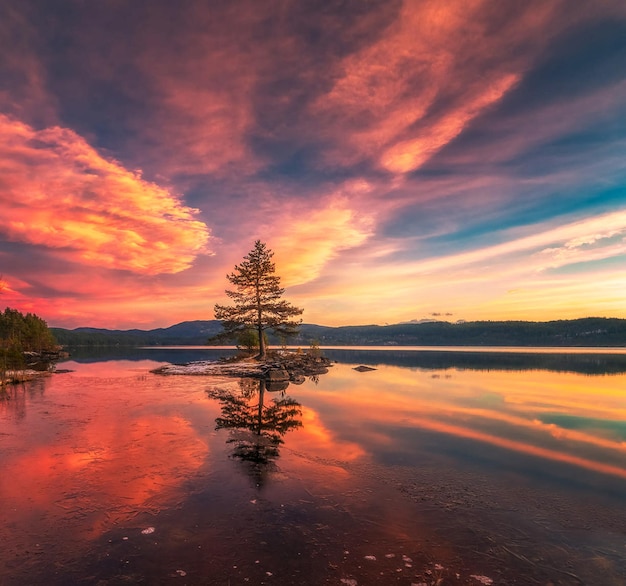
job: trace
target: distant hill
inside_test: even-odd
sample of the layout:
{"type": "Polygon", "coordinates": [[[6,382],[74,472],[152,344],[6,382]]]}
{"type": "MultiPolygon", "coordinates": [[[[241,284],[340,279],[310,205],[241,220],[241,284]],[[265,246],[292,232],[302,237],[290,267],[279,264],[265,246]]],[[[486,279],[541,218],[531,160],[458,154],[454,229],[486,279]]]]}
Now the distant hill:
{"type": "MultiPolygon", "coordinates": [[[[407,345],[444,346],[448,345],[477,346],[626,346],[626,320],[614,318],[581,318],[583,319],[542,322],[510,321],[481,321],[458,323],[440,322],[406,323],[382,326],[372,325],[331,327],[308,324],[302,324],[299,335],[289,340],[289,344],[307,346],[314,340],[323,345],[375,345],[400,346],[407,345]]],[[[197,345],[206,344],[207,340],[221,331],[220,322],[215,320],[187,321],[169,327],[150,330],[112,330],[84,327],[71,330],[60,328],[51,328],[59,343],[70,346],[127,346],[150,345],[197,345]]],[[[276,344],[280,341],[270,336],[270,343],[276,344]]]]}
{"type": "MultiPolygon", "coordinates": [[[[504,321],[481,321],[457,323],[439,322],[408,323],[382,326],[352,326],[317,329],[315,335],[321,345],[407,345],[444,346],[448,345],[475,346],[626,346],[626,320],[614,318],[584,318],[573,320],[562,320],[546,322],[504,321]]],[[[300,337],[305,341],[308,331],[303,326],[300,337]]]]}
{"type": "Polygon", "coordinates": [[[70,346],[129,346],[152,345],[197,345],[206,344],[207,339],[222,331],[221,323],[216,320],[185,321],[166,328],[160,328],[149,330],[132,329],[128,330],[111,330],[99,328],[81,327],[71,330],[60,328],[51,328],[59,343],[70,346]]]}

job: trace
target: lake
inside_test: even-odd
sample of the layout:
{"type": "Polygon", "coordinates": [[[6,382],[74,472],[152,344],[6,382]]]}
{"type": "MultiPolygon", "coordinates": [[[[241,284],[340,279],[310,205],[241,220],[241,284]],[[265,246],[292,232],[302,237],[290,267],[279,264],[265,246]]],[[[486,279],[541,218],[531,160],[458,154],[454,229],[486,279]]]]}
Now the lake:
{"type": "Polygon", "coordinates": [[[266,388],[257,381],[198,376],[158,376],[149,371],[166,363],[215,358],[233,353],[227,349],[162,349],[121,350],[108,356],[77,352],[57,369],[69,370],[8,389],[0,398],[0,581],[2,585],[128,584],[421,585],[626,585],[626,353],[622,351],[442,351],[406,349],[327,349],[324,354],[337,361],[328,373],[282,389],[266,388]],[[362,373],[353,369],[361,364],[376,369],[362,373]]]}

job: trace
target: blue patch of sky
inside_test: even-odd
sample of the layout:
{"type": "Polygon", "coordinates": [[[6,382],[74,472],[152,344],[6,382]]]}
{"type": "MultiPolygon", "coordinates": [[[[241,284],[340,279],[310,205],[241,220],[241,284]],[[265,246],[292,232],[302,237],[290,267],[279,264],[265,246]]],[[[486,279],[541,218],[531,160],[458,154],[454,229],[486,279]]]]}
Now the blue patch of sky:
{"type": "Polygon", "coordinates": [[[97,148],[103,148],[114,152],[116,157],[133,158],[133,152],[127,150],[129,133],[133,133],[133,124],[145,114],[145,101],[141,100],[139,96],[132,96],[120,87],[112,87],[108,82],[91,79],[85,94],[72,96],[70,92],[59,91],[58,95],[63,94],[59,104],[59,113],[64,126],[71,128],[81,135],[87,137],[90,144],[97,148]]]}
{"type": "Polygon", "coordinates": [[[301,146],[295,148],[288,146],[285,148],[274,149],[273,155],[274,161],[260,174],[268,178],[275,176],[300,179],[309,176],[312,172],[311,166],[312,152],[314,153],[317,149],[301,146]]]}
{"type": "Polygon", "coordinates": [[[548,181],[555,171],[560,173],[570,170],[577,171],[577,176],[583,176],[586,169],[589,176],[581,180],[591,184],[611,180],[626,179],[626,174],[622,162],[619,158],[619,150],[625,150],[624,138],[626,134],[626,128],[623,136],[618,139],[608,133],[603,136],[597,131],[572,133],[559,137],[540,145],[534,145],[531,150],[507,162],[501,164],[502,170],[521,179],[528,178],[539,178],[546,177],[548,181]],[[601,166],[604,170],[602,176],[596,177],[592,172],[596,166],[601,166]]]}
{"type": "MultiPolygon", "coordinates": [[[[469,250],[488,245],[493,245],[510,240],[510,230],[559,219],[559,223],[569,223],[589,216],[626,208],[626,187],[572,192],[550,192],[542,194],[539,199],[520,196],[513,201],[508,201],[486,210],[482,208],[474,215],[455,211],[456,204],[450,202],[448,211],[442,204],[441,207],[416,205],[413,209],[404,209],[401,214],[383,227],[383,234],[390,237],[425,237],[420,242],[420,249],[427,255],[435,254],[442,255],[457,251],[461,248],[469,250]],[[437,228],[444,229],[449,226],[453,229],[441,234],[436,233],[437,228]]],[[[406,254],[412,256],[414,252],[406,254]]]]}
{"type": "Polygon", "coordinates": [[[84,52],[86,56],[82,59],[55,54],[49,57],[47,67],[50,74],[48,84],[50,91],[54,96],[61,124],[72,129],[87,139],[92,146],[112,151],[116,158],[132,159],[136,157],[141,160],[141,154],[128,151],[128,137],[136,132],[137,121],[145,118],[147,106],[146,95],[152,94],[151,82],[137,70],[128,64],[118,66],[114,79],[106,79],[92,72],[89,64],[88,51],[83,51],[77,43],[70,49],[77,53],[84,52]]]}
{"type": "Polygon", "coordinates": [[[548,102],[567,100],[576,95],[589,93],[590,89],[608,85],[623,79],[626,60],[626,20],[600,20],[593,22],[587,22],[560,35],[545,51],[545,59],[527,74],[515,90],[502,100],[500,109],[509,113],[533,109],[548,102]]]}
{"type": "Polygon", "coordinates": [[[148,97],[157,91],[150,79],[135,67],[133,58],[138,52],[139,35],[135,31],[144,28],[145,16],[139,6],[107,7],[95,5],[86,8],[80,3],[57,5],[50,3],[32,15],[39,34],[38,56],[46,71],[46,86],[52,97],[62,125],[72,129],[87,139],[92,146],[109,150],[117,158],[140,159],[140,153],[130,152],[127,148],[128,136],[136,131],[137,121],[145,118],[148,97]]]}
{"type": "Polygon", "coordinates": [[[477,148],[487,147],[495,149],[500,142],[506,144],[511,138],[506,135],[493,135],[489,130],[497,113],[489,113],[469,128],[423,168],[413,174],[414,178],[424,177],[429,178],[484,174],[505,175],[522,179],[547,177],[548,182],[556,171],[574,170],[578,176],[583,176],[586,169],[589,175],[584,182],[591,184],[602,181],[626,179],[626,173],[621,155],[626,155],[626,105],[603,112],[594,112],[585,122],[585,128],[580,128],[582,122],[576,121],[578,128],[548,140],[541,144],[534,142],[529,150],[521,154],[517,153],[509,160],[492,163],[488,161],[474,160],[462,165],[449,165],[446,161],[447,155],[451,155],[453,161],[456,153],[466,157],[477,148]],[[599,166],[603,167],[603,176],[593,177],[593,170],[599,166]]]}
{"type": "Polygon", "coordinates": [[[599,190],[595,192],[589,192],[586,196],[577,198],[576,213],[592,212],[597,214],[626,209],[626,180],[624,184],[606,189],[599,190]]]}
{"type": "MultiPolygon", "coordinates": [[[[589,126],[584,129],[566,134],[547,143],[543,146],[555,148],[564,153],[568,153],[572,152],[576,153],[593,151],[595,147],[605,147],[609,144],[614,144],[623,141],[626,136],[626,103],[621,111],[613,113],[610,118],[590,121],[589,126]]],[[[622,144],[622,148],[626,151],[626,144],[622,144]]]]}
{"type": "Polygon", "coordinates": [[[253,137],[248,140],[255,152],[263,153],[263,158],[269,160],[264,167],[255,174],[255,179],[269,182],[276,181],[289,183],[304,186],[304,189],[294,189],[293,195],[297,197],[299,192],[309,197],[308,189],[328,185],[328,190],[334,190],[339,183],[356,178],[354,177],[373,180],[386,178],[385,173],[375,169],[366,161],[359,162],[352,165],[342,165],[332,166],[320,163],[326,145],[321,142],[315,142],[311,141],[307,144],[290,140],[269,140],[258,137],[253,137]]]}
{"type": "MultiPolygon", "coordinates": [[[[558,37],[545,51],[543,60],[527,73],[518,85],[495,106],[483,114],[440,153],[469,152],[473,148],[507,139],[506,134],[494,134],[493,128],[500,128],[498,121],[522,114],[532,112],[555,102],[566,103],[576,96],[590,94],[599,88],[623,81],[626,67],[626,20],[620,21],[598,21],[582,25],[558,37]]],[[[600,150],[610,140],[617,140],[626,136],[625,116],[620,111],[606,113],[598,110],[588,121],[589,128],[579,132],[575,132],[540,147],[533,146],[533,150],[522,158],[517,157],[508,163],[511,169],[518,169],[523,176],[537,176],[552,171],[556,162],[548,157],[570,155],[569,164],[577,165],[581,160],[571,155],[591,150],[600,150]]],[[[451,175],[468,172],[464,165],[453,169],[435,169],[436,157],[421,174],[428,173],[432,175],[451,175]]],[[[489,163],[473,160],[472,165],[485,166],[489,163]]],[[[562,159],[559,165],[568,165],[568,160],[562,159]]]]}
{"type": "Polygon", "coordinates": [[[194,208],[206,209],[209,214],[214,214],[216,206],[227,201],[234,201],[245,198],[239,190],[230,187],[218,181],[212,181],[213,177],[202,176],[192,177],[194,185],[184,191],[184,197],[185,204],[194,208]]]}

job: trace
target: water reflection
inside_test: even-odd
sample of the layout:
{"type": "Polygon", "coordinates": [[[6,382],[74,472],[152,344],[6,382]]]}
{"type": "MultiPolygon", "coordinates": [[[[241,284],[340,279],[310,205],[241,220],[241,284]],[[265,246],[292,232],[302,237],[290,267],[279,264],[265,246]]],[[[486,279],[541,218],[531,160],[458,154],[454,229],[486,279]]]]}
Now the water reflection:
{"type": "Polygon", "coordinates": [[[596,375],[626,373],[626,353],[597,353],[598,349],[592,353],[559,353],[554,348],[547,352],[533,352],[531,348],[526,352],[509,352],[503,351],[496,353],[483,352],[478,348],[462,352],[445,351],[434,348],[419,351],[411,350],[393,351],[367,350],[326,350],[325,354],[330,358],[342,362],[359,362],[364,364],[396,366],[432,370],[447,370],[451,369],[520,371],[529,370],[546,370],[558,372],[575,372],[583,374],[596,375]]]}
{"type": "Polygon", "coordinates": [[[387,464],[417,465],[423,457],[445,457],[457,463],[495,470],[507,470],[522,477],[531,475],[538,479],[555,478],[610,485],[611,481],[589,475],[593,472],[626,481],[626,407],[623,375],[590,377],[585,375],[537,370],[514,372],[455,369],[433,372],[379,365],[377,371],[361,374],[357,382],[351,366],[337,365],[324,383],[326,391],[332,393],[332,402],[316,398],[308,405],[326,414],[325,423],[340,434],[340,438],[355,441],[377,460],[387,464]],[[350,413],[350,419],[338,420],[338,413],[350,413]]]}
{"type": "Polygon", "coordinates": [[[155,363],[146,364],[141,372],[125,371],[125,363],[117,363],[115,368],[90,366],[81,371],[76,363],[71,365],[77,372],[56,375],[5,388],[5,398],[0,401],[0,446],[2,453],[3,473],[0,482],[0,500],[3,504],[3,521],[0,525],[0,540],[17,546],[19,539],[43,542],[44,537],[64,527],[77,539],[98,533],[100,528],[130,518],[149,503],[157,504],[202,466],[207,456],[207,446],[192,424],[196,416],[181,398],[190,386],[176,380],[168,384],[167,394],[160,391],[161,380],[146,374],[155,363]],[[6,536],[11,530],[15,534],[11,541],[6,536]]]}
{"type": "Polygon", "coordinates": [[[27,399],[33,399],[43,396],[45,388],[45,379],[41,378],[22,383],[6,385],[0,387],[0,417],[15,420],[20,420],[26,417],[28,403],[27,399]]]}
{"type": "Polygon", "coordinates": [[[232,456],[246,464],[246,470],[257,486],[264,486],[269,473],[275,469],[275,461],[280,455],[279,446],[284,443],[283,437],[289,432],[302,426],[302,412],[300,403],[284,394],[289,383],[267,382],[262,379],[242,379],[239,383],[239,393],[234,393],[228,390],[220,389],[206,391],[209,396],[219,400],[222,415],[215,420],[217,430],[226,429],[231,431],[227,443],[233,445],[232,456]],[[267,401],[266,392],[279,391],[281,396],[267,401]]]}
{"type": "Polygon", "coordinates": [[[149,360],[179,364],[203,360],[217,360],[237,354],[237,348],[191,347],[180,347],[168,348],[154,347],[150,348],[134,347],[73,347],[69,348],[71,360],[83,364],[87,363],[123,360],[138,361],[149,360]]]}
{"type": "MultiPolygon", "coordinates": [[[[480,347],[468,348],[461,352],[448,349],[433,347],[426,349],[411,348],[394,351],[389,347],[351,349],[347,347],[343,349],[336,348],[323,350],[326,357],[341,363],[356,363],[395,366],[433,370],[445,370],[452,369],[521,371],[538,369],[559,372],[574,372],[593,375],[626,373],[626,353],[623,349],[605,350],[598,348],[585,350],[580,348],[564,349],[552,348],[543,350],[528,348],[521,352],[501,348],[497,353],[484,351],[480,347]]],[[[82,364],[95,362],[132,361],[149,360],[179,364],[203,360],[216,360],[236,354],[237,350],[233,348],[194,347],[144,348],[125,347],[113,348],[70,348],[71,360],[82,364]]]]}
{"type": "MultiPolygon", "coordinates": [[[[84,574],[117,584],[100,561],[125,569],[148,558],[164,566],[150,583],[163,583],[179,568],[197,568],[194,584],[210,574],[204,565],[223,544],[235,544],[223,555],[228,571],[275,557],[278,567],[284,567],[285,547],[294,543],[294,559],[313,551],[311,566],[334,553],[325,545],[338,540],[338,552],[358,550],[365,522],[373,531],[346,579],[354,577],[361,584],[377,581],[358,576],[364,555],[377,554],[381,563],[389,551],[399,551],[407,526],[414,527],[425,518],[418,504],[455,513],[436,520],[448,523],[437,548],[449,540],[462,542],[454,555],[482,548],[474,532],[463,542],[463,532],[480,526],[489,538],[484,557],[507,569],[513,560],[506,551],[516,551],[531,561],[554,554],[548,566],[557,567],[560,560],[581,577],[594,556],[599,535],[615,560],[614,575],[624,571],[623,528],[626,524],[626,374],[608,374],[616,363],[590,377],[588,357],[570,357],[565,373],[542,367],[529,356],[515,366],[500,354],[480,358],[472,369],[464,356],[446,354],[444,363],[427,362],[416,352],[404,357],[389,353],[348,354],[323,377],[294,387],[270,386],[258,380],[235,381],[208,377],[159,377],[149,372],[159,364],[142,358],[113,362],[68,363],[73,372],[10,388],[0,404],[0,447],[2,455],[0,539],[6,564],[0,560],[0,584],[50,584],[30,579],[33,564],[41,564],[42,573],[74,559],[77,568],[90,539],[102,539],[95,550],[96,570],[84,574]],[[374,356],[378,370],[361,373],[352,368],[374,356]],[[156,526],[157,538],[148,538],[140,533],[146,526],[156,526]],[[205,389],[222,385],[226,390],[208,396],[205,389]],[[226,455],[239,462],[247,474],[241,474],[226,455]],[[360,525],[349,525],[349,519],[368,519],[360,525]],[[566,533],[564,527],[592,529],[566,533]],[[242,543],[262,548],[251,552],[242,543]]],[[[605,556],[587,574],[586,583],[625,584],[606,579],[605,556]]],[[[407,575],[407,583],[425,582],[426,578],[407,575]]],[[[137,580],[139,573],[122,576],[127,584],[137,580]]],[[[413,532],[413,545],[422,548],[421,536],[413,532]]],[[[80,583],[60,576],[53,584],[80,583]]],[[[316,583],[339,582],[324,574],[316,583]]],[[[174,350],[168,360],[175,363],[181,354],[174,350]]]]}

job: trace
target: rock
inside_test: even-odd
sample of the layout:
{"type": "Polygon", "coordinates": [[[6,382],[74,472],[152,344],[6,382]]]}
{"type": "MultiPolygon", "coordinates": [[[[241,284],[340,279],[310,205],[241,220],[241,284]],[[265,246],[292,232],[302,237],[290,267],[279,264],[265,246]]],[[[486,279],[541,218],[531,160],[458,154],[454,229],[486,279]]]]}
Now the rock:
{"type": "Polygon", "coordinates": [[[352,369],[359,372],[366,372],[378,370],[375,368],[362,365],[361,365],[352,369]]]}
{"type": "Polygon", "coordinates": [[[224,363],[209,361],[198,361],[183,365],[166,365],[151,371],[156,374],[167,375],[210,375],[260,378],[264,375],[260,364],[249,361],[244,361],[236,363],[224,363]]]}
{"type": "Polygon", "coordinates": [[[16,384],[42,377],[51,375],[50,371],[40,371],[32,369],[23,369],[21,370],[8,370],[4,372],[2,379],[0,382],[0,386],[11,384],[16,384]]]}
{"type": "Polygon", "coordinates": [[[210,375],[240,377],[263,378],[268,383],[282,383],[291,381],[301,384],[306,376],[318,375],[328,373],[328,366],[332,365],[331,361],[324,357],[315,357],[305,353],[289,352],[270,355],[267,361],[261,362],[251,358],[236,358],[225,361],[198,361],[183,365],[166,365],[151,371],[156,374],[167,375],[210,375]]]}
{"type": "Polygon", "coordinates": [[[272,382],[278,382],[289,381],[290,376],[287,370],[283,368],[269,368],[265,373],[265,380],[272,382]]]}
{"type": "Polygon", "coordinates": [[[289,385],[289,381],[266,381],[265,387],[268,392],[278,392],[283,391],[287,389],[289,385]]]}

